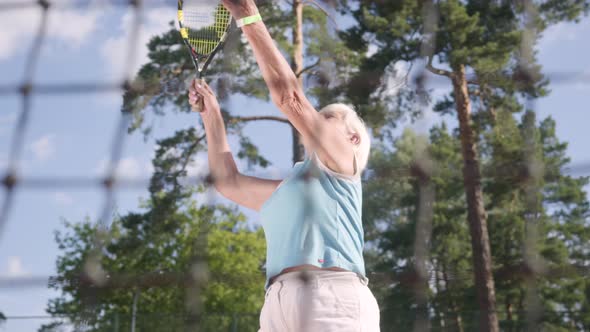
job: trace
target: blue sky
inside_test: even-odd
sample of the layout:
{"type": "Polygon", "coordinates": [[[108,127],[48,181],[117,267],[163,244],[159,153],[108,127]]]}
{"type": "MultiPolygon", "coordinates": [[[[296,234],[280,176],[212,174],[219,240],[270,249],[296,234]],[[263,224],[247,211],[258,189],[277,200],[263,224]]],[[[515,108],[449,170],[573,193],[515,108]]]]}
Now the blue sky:
{"type": "MultiPolygon", "coordinates": [[[[19,171],[22,177],[99,177],[104,173],[120,112],[120,92],[97,94],[61,95],[34,95],[31,118],[26,129],[24,149],[19,171]]],[[[110,82],[121,80],[124,70],[134,70],[146,60],[144,46],[139,53],[134,66],[125,68],[128,26],[132,18],[131,12],[120,8],[100,7],[93,10],[61,10],[53,12],[49,22],[48,36],[35,76],[35,83],[110,82]]],[[[55,188],[17,190],[9,219],[0,238],[0,278],[43,277],[55,274],[55,258],[59,254],[52,233],[61,227],[61,220],[77,221],[86,216],[98,217],[104,203],[104,194],[99,186],[81,189],[55,188]]],[[[590,120],[590,113],[585,110],[590,83],[553,84],[551,95],[536,102],[540,118],[550,115],[557,120],[558,134],[561,140],[569,142],[569,153],[574,164],[590,161],[590,151],[587,147],[587,127],[590,120]]],[[[586,39],[590,32],[590,18],[578,24],[560,24],[547,31],[538,47],[540,60],[546,72],[570,72],[589,77],[590,73],[590,46],[586,39]]],[[[0,14],[0,86],[19,83],[23,76],[25,59],[38,21],[38,10],[24,10],[0,14]]],[[[146,142],[138,134],[126,137],[118,173],[121,178],[147,179],[152,171],[150,162],[154,149],[154,138],[166,137],[176,130],[195,124],[199,115],[170,115],[157,119],[154,137],[146,142]]],[[[246,131],[273,165],[265,174],[276,178],[291,167],[289,127],[274,123],[255,123],[247,126],[246,131]]],[[[0,310],[8,316],[44,315],[47,299],[56,295],[42,286],[0,290],[0,310]]],[[[0,96],[0,173],[4,174],[15,123],[20,107],[20,97],[15,96],[0,96]]],[[[174,7],[146,9],[140,45],[144,45],[150,35],[167,30],[167,22],[174,17],[174,7]]],[[[271,105],[236,97],[229,100],[228,108],[243,114],[279,114],[271,105]]],[[[117,208],[120,213],[137,209],[139,197],[146,197],[146,189],[127,189],[117,192],[117,208]]],[[[35,331],[43,320],[10,320],[0,331],[35,331]]],[[[440,119],[430,114],[416,124],[407,124],[423,132],[440,119]]],[[[201,174],[206,161],[202,158],[190,167],[190,174],[201,174]]],[[[255,219],[257,214],[248,211],[249,216],[255,219]]]]}

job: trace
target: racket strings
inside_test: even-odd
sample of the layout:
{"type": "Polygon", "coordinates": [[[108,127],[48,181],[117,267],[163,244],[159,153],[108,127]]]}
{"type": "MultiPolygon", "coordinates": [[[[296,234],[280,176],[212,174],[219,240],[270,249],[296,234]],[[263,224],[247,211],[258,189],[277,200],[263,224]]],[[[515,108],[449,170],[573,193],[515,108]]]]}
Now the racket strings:
{"type": "Polygon", "coordinates": [[[188,40],[196,53],[204,56],[212,53],[223,38],[230,25],[231,19],[229,12],[220,4],[212,11],[204,11],[197,8],[188,8],[183,11],[183,25],[188,29],[188,40]]]}

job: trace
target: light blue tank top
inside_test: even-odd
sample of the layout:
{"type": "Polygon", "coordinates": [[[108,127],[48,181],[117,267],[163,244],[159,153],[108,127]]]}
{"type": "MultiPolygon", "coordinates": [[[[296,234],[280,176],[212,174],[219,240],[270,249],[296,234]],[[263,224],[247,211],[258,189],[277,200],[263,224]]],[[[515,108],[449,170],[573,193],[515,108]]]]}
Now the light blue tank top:
{"type": "Polygon", "coordinates": [[[292,171],[260,209],[260,217],[267,243],[266,278],[266,289],[269,285],[269,279],[279,274],[283,269],[304,264],[309,264],[319,267],[339,267],[365,276],[365,266],[363,256],[364,236],[361,218],[362,192],[360,177],[349,177],[332,172],[314,155],[295,165],[292,171]]]}

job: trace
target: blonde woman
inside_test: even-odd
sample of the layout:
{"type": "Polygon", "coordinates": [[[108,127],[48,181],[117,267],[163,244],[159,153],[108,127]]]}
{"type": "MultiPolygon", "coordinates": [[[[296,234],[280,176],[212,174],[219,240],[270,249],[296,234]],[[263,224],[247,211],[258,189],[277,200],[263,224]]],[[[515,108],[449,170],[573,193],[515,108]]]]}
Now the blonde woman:
{"type": "Polygon", "coordinates": [[[312,331],[333,332],[372,332],[379,331],[379,310],[377,302],[367,285],[363,255],[364,238],[361,218],[362,192],[360,174],[366,166],[369,154],[370,140],[365,126],[354,110],[344,104],[331,104],[317,112],[308,100],[289,65],[276,47],[260,16],[253,0],[223,0],[224,5],[242,26],[243,33],[251,46],[275,104],[302,136],[306,152],[305,160],[296,164],[284,180],[267,180],[241,174],[237,168],[230,150],[218,102],[211,88],[205,82],[193,82],[189,92],[189,102],[194,106],[202,97],[204,106],[201,114],[207,135],[209,165],[216,189],[224,196],[242,206],[259,211],[267,243],[265,300],[260,316],[260,332],[312,331]]]}

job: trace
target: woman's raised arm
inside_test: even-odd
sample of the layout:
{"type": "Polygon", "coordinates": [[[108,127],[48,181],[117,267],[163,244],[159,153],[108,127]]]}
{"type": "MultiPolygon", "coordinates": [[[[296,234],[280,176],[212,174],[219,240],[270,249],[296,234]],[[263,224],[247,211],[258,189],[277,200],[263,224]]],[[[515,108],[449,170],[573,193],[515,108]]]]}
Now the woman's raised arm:
{"type": "MultiPolygon", "coordinates": [[[[268,87],[273,101],[277,106],[287,117],[300,134],[314,141],[316,138],[314,134],[317,130],[317,126],[321,120],[319,115],[304,94],[295,74],[275,44],[264,23],[261,21],[242,27],[243,32],[252,48],[263,77],[268,87]]],[[[259,10],[253,0],[224,0],[223,2],[234,18],[239,19],[257,14],[259,10]]]]}
{"type": "Polygon", "coordinates": [[[201,113],[206,133],[208,148],[208,158],[210,174],[213,179],[213,183],[218,192],[228,199],[238,204],[258,211],[264,203],[273,193],[281,181],[263,179],[244,175],[239,172],[230,149],[223,120],[217,100],[212,90],[204,81],[198,82],[194,80],[189,90],[189,102],[194,108],[199,98],[203,98],[203,106],[201,113]]]}
{"type": "MultiPolygon", "coordinates": [[[[275,44],[263,21],[257,22],[243,26],[242,30],[252,48],[257,62],[270,92],[273,101],[290,122],[304,138],[313,152],[317,153],[321,161],[333,171],[346,174],[355,174],[353,163],[353,153],[346,133],[339,131],[338,127],[329,124],[324,117],[317,112],[306,97],[295,74],[275,44]]],[[[259,14],[254,0],[222,0],[224,5],[237,20],[259,14]]]]}

